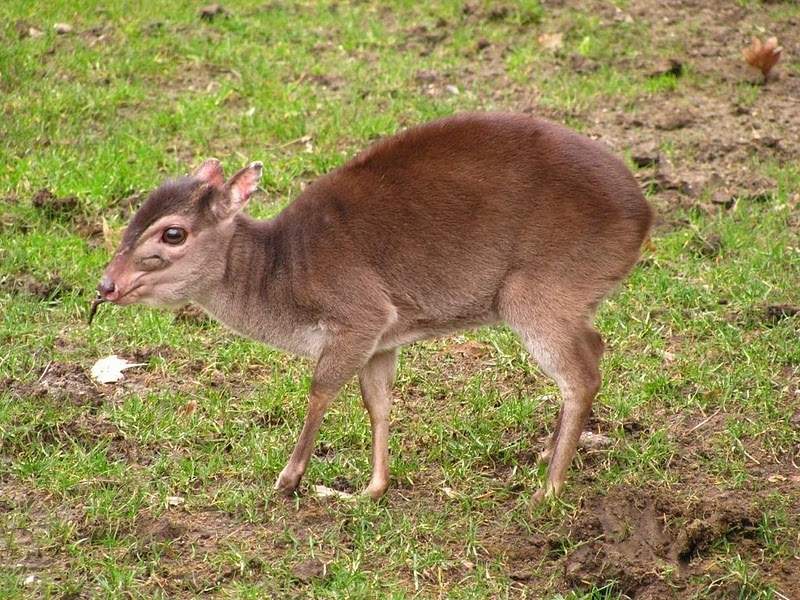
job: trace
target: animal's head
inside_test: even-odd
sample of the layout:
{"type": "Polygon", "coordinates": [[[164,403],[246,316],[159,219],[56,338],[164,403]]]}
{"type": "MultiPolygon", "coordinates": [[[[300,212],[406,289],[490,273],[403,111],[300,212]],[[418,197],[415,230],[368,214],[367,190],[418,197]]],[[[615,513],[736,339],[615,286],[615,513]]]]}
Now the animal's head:
{"type": "Polygon", "coordinates": [[[99,300],[125,305],[139,302],[160,306],[179,306],[202,295],[212,280],[224,272],[227,246],[233,229],[233,221],[256,189],[261,175],[262,163],[254,162],[225,181],[220,161],[209,158],[189,176],[166,182],[152,192],[133,217],[125,232],[119,248],[104,273],[97,287],[99,300]]]}

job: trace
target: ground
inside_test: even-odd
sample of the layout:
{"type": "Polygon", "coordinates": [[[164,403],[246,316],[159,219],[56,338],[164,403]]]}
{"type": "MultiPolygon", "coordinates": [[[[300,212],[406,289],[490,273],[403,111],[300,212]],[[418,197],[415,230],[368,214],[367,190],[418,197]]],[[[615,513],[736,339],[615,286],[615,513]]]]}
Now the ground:
{"type": "MultiPolygon", "coordinates": [[[[797,167],[800,162],[800,13],[792,2],[579,2],[464,4],[458,16],[404,23],[401,9],[376,7],[370,14],[391,34],[395,51],[421,61],[409,85],[420,97],[449,98],[470,94],[470,109],[518,110],[566,123],[597,139],[629,162],[658,215],[651,242],[621,303],[647,282],[700,282],[696,298],[677,308],[669,292],[651,287],[632,314],[608,317],[607,381],[561,501],[533,508],[528,501],[540,475],[535,456],[555,417],[554,391],[506,334],[498,338],[454,336],[404,353],[392,423],[393,486],[385,499],[376,504],[315,496],[312,483],[354,493],[365,482],[368,438],[363,420],[349,429],[360,409],[353,391],[323,432],[307,482],[295,499],[276,498],[269,489],[301,419],[309,363],[237,345],[244,358],[214,351],[232,337],[191,309],[179,313],[164,340],[132,338],[126,357],[147,367],[128,371],[121,385],[98,385],[87,375],[93,352],[112,345],[113,326],[84,343],[75,308],[69,332],[51,334],[47,347],[36,345],[29,363],[14,357],[0,374],[4,403],[0,451],[0,560],[8,593],[90,597],[101,592],[186,598],[202,594],[300,596],[385,595],[634,598],[800,598],[800,364],[797,351],[800,212],[797,167]],[[729,285],[698,275],[747,253],[750,241],[733,226],[755,230],[775,214],[785,215],[780,242],[785,277],[759,270],[729,285]],[[783,48],[781,61],[767,77],[747,65],[741,56],[752,35],[777,36],[783,48]],[[657,45],[660,52],[605,54],[599,33],[626,36],[623,47],[657,45]],[[537,67],[517,69],[512,58],[524,37],[539,37],[537,67]],[[424,59],[457,40],[463,45],[464,61],[428,66],[424,59]],[[659,330],[659,344],[627,341],[619,321],[630,319],[644,331],[659,330]],[[36,466],[79,451],[82,462],[47,476],[36,466]],[[587,77],[608,87],[600,93],[571,96],[568,88],[587,77]],[[612,391],[623,385],[648,397],[629,407],[612,391]],[[291,405],[259,397],[278,384],[295,400],[291,405]],[[637,81],[653,94],[627,94],[617,76],[637,81]],[[508,39],[480,35],[491,23],[507,23],[508,39]],[[763,280],[773,291],[759,299],[740,291],[763,280]],[[261,443],[269,455],[255,466],[239,467],[261,443]],[[654,372],[637,380],[636,356],[646,356],[654,372]],[[693,273],[668,253],[673,246],[692,259],[693,273]],[[722,345],[704,328],[736,331],[722,345]],[[198,399],[198,415],[182,414],[190,398],[198,399]],[[767,347],[761,359],[747,349],[767,347]]],[[[66,229],[87,240],[86,252],[102,252],[110,237],[78,194],[54,192],[46,182],[5,191],[7,205],[30,205],[51,231],[66,229]]],[[[89,299],[91,289],[63,274],[18,267],[2,275],[2,299],[51,306],[74,295],[89,299]]],[[[344,103],[369,96],[351,71],[329,67],[284,80],[283,86],[308,86],[344,103]]],[[[212,88],[220,73],[198,60],[190,70],[164,84],[164,95],[212,88]]],[[[122,224],[143,196],[123,194],[100,209],[105,218],[122,224]]],[[[125,27],[110,20],[105,27],[75,31],[73,37],[101,46],[125,27]]],[[[316,32],[312,52],[322,63],[340,48],[335,33],[316,32]]],[[[7,212],[0,231],[26,236],[22,213],[7,212]]],[[[247,137],[219,135],[206,152],[230,152],[247,137]]],[[[276,154],[300,154],[311,135],[274,145],[276,154]]],[[[15,333],[8,320],[1,343],[34,338],[36,328],[15,333]]],[[[224,98],[228,113],[248,110],[245,92],[224,98]]],[[[353,50],[365,65],[381,59],[368,43],[353,50]]],[[[369,139],[346,140],[333,153],[336,161],[369,139]]],[[[278,9],[269,5],[250,9],[229,7],[234,16],[278,9]]],[[[191,164],[192,148],[177,147],[173,154],[191,164]]],[[[38,23],[20,19],[19,41],[38,23]]],[[[235,17],[213,11],[204,22],[235,17]]],[[[98,320],[113,318],[101,305],[98,320]]]]}

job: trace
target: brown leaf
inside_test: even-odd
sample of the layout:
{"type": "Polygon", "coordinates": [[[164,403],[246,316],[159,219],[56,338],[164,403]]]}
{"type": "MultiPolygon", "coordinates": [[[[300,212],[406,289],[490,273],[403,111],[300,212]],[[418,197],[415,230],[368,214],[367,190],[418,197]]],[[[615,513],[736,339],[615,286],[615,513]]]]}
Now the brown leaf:
{"type": "Polygon", "coordinates": [[[101,224],[104,246],[108,251],[110,253],[114,253],[123,235],[126,228],[125,226],[112,230],[105,217],[102,217],[101,224]]]}
{"type": "Polygon", "coordinates": [[[538,36],[537,40],[541,48],[546,51],[553,52],[560,50],[563,46],[563,34],[559,32],[555,33],[544,33],[538,36]]]}
{"type": "Polygon", "coordinates": [[[778,41],[776,37],[772,37],[766,40],[763,44],[759,38],[753,36],[751,44],[748,48],[743,51],[744,57],[748,64],[760,70],[764,76],[766,78],[779,59],[782,51],[782,47],[778,46],[778,41]]]}
{"type": "Polygon", "coordinates": [[[115,245],[110,227],[105,217],[102,217],[102,230],[104,242],[106,248],[109,252],[113,253],[115,249],[115,245]]]}
{"type": "Polygon", "coordinates": [[[186,417],[191,417],[195,412],[197,408],[198,404],[197,400],[193,400],[189,401],[186,406],[180,409],[181,413],[186,417]]]}

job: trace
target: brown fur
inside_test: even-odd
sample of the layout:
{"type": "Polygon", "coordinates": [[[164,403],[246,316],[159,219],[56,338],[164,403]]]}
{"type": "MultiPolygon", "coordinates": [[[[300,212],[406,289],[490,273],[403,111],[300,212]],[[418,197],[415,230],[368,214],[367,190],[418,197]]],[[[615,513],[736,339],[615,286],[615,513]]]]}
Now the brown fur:
{"type": "Polygon", "coordinates": [[[192,300],[233,329],[262,342],[316,358],[307,419],[291,457],[275,486],[283,491],[294,491],[305,471],[324,412],[342,386],[357,374],[373,429],[373,474],[365,494],[377,498],[388,488],[388,421],[397,350],[401,344],[466,328],[505,321],[518,334],[539,364],[559,385],[565,400],[545,457],[550,459],[547,481],[536,497],[559,492],[600,384],[599,363],[604,343],[591,324],[596,308],[633,267],[651,223],[651,212],[629,170],[599,144],[558,125],[527,116],[497,113],[462,115],[429,123],[387,139],[315,182],[274,219],[258,222],[240,212],[259,180],[261,163],[244,168],[225,184],[218,161],[206,161],[191,177],[159,187],[134,218],[136,235],[129,234],[98,287],[105,298],[123,304],[137,301],[169,305],[192,300]],[[179,226],[189,235],[179,247],[162,243],[164,229],[179,226]]]}

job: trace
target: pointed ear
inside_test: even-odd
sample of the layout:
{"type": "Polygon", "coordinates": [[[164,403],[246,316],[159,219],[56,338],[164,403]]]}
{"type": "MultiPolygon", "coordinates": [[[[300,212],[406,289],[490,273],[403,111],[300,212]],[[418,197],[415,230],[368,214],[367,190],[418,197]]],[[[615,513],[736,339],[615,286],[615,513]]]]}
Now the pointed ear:
{"type": "Polygon", "coordinates": [[[224,189],[227,193],[229,205],[228,210],[229,215],[239,212],[245,205],[252,194],[257,190],[261,176],[263,164],[259,161],[255,161],[232,176],[225,185],[224,189]]]}
{"type": "Polygon", "coordinates": [[[192,177],[203,181],[215,187],[221,187],[224,182],[224,176],[220,161],[216,159],[212,158],[205,161],[192,173],[192,177]]]}

